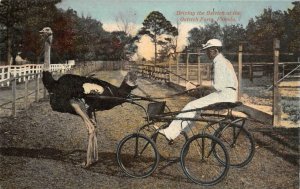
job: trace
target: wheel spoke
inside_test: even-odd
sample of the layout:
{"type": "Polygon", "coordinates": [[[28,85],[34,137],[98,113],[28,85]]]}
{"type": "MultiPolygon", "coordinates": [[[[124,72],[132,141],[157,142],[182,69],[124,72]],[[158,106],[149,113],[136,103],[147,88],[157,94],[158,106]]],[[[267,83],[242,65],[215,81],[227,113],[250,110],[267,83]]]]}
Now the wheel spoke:
{"type": "MultiPolygon", "coordinates": [[[[254,145],[254,141],[252,136],[243,126],[236,124],[232,124],[225,126],[221,126],[220,129],[215,132],[214,136],[216,136],[221,140],[228,150],[231,162],[230,166],[242,167],[248,164],[251,160],[254,154],[255,147],[254,145]]],[[[221,162],[223,161],[221,157],[214,151],[214,153],[217,159],[221,162]]]]}
{"type": "Polygon", "coordinates": [[[144,135],[140,134],[132,134],[122,139],[118,146],[117,151],[117,157],[118,163],[121,169],[128,175],[132,177],[139,178],[143,178],[148,176],[153,173],[157,166],[159,161],[159,155],[157,151],[156,147],[153,141],[144,135]]]}
{"type": "Polygon", "coordinates": [[[226,175],[229,167],[227,161],[229,161],[228,154],[224,145],[216,138],[212,136],[208,135],[202,135],[200,134],[193,137],[185,144],[181,153],[181,164],[184,171],[188,178],[192,180],[193,182],[204,185],[212,185],[217,183],[221,181],[226,175]],[[226,162],[225,164],[220,163],[215,157],[211,155],[213,151],[218,151],[219,155],[225,158],[222,159],[226,162]]]}

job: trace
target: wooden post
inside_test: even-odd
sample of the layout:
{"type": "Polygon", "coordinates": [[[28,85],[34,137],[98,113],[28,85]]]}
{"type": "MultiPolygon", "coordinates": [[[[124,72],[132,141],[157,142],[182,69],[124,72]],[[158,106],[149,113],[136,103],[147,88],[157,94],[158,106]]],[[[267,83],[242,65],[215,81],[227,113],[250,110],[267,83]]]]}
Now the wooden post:
{"type": "Polygon", "coordinates": [[[36,79],[35,82],[35,101],[38,102],[39,98],[39,81],[38,74],[35,74],[36,79]]]}
{"type": "Polygon", "coordinates": [[[186,53],[186,82],[189,81],[189,53],[186,53]]]}
{"type": "Polygon", "coordinates": [[[197,77],[198,83],[201,87],[202,84],[202,80],[201,67],[201,62],[200,58],[201,60],[200,53],[200,48],[199,50],[198,54],[199,52],[198,57],[198,73],[197,77]]]}
{"type": "MultiPolygon", "coordinates": [[[[177,62],[176,66],[177,64],[176,70],[176,74],[179,75],[179,59],[180,55],[178,52],[177,57],[177,62]]],[[[180,78],[178,76],[177,78],[177,84],[181,83],[180,82],[180,78]]]]}
{"type": "Polygon", "coordinates": [[[243,48],[242,44],[239,45],[238,60],[238,101],[240,101],[242,94],[242,54],[243,48]]]}
{"type": "Polygon", "coordinates": [[[280,126],[281,113],[280,98],[279,90],[278,86],[278,82],[279,66],[279,54],[280,42],[278,39],[274,39],[273,47],[274,51],[274,67],[273,90],[273,126],[280,126]]]}
{"type": "Polygon", "coordinates": [[[282,79],[285,75],[285,64],[283,62],[282,67],[282,77],[281,77],[282,79]]]}
{"type": "Polygon", "coordinates": [[[250,62],[249,69],[249,77],[251,82],[253,82],[253,62],[250,62]]]}
{"type": "Polygon", "coordinates": [[[15,117],[16,117],[16,84],[17,80],[15,77],[12,81],[12,116],[15,117]]]}
{"type": "Polygon", "coordinates": [[[28,79],[29,78],[25,77],[25,94],[24,101],[25,107],[25,111],[27,111],[28,107],[28,79]]]}
{"type": "MultiPolygon", "coordinates": [[[[12,78],[11,69],[11,65],[9,65],[8,68],[8,73],[7,71],[8,75],[7,74],[8,78],[7,79],[9,79],[11,76],[12,78]]],[[[8,86],[10,86],[10,81],[8,80],[7,85],[8,86]]],[[[4,70],[3,71],[4,73],[4,70]]]]}
{"type": "Polygon", "coordinates": [[[170,57],[168,62],[169,66],[168,64],[169,68],[169,70],[168,75],[169,73],[169,79],[168,77],[170,83],[171,81],[171,74],[170,73],[172,72],[171,67],[171,58],[173,57],[170,57]]]}

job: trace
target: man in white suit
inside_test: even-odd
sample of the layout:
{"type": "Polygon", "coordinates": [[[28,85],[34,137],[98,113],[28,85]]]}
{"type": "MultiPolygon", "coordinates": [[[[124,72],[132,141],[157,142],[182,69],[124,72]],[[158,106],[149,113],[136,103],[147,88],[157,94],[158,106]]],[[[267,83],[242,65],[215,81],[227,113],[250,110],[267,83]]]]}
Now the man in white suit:
{"type": "MultiPolygon", "coordinates": [[[[215,92],[203,97],[190,102],[181,110],[184,111],[193,109],[200,108],[213,104],[223,102],[237,102],[237,93],[238,83],[236,75],[233,67],[230,61],[225,58],[221,53],[222,43],[219,39],[212,39],[207,41],[203,46],[209,59],[213,60],[212,86],[214,88],[215,92]]],[[[165,135],[167,139],[172,141],[174,139],[183,131],[188,132],[188,125],[191,124],[190,121],[174,120],[168,127],[159,131],[161,133],[165,135]]],[[[193,118],[197,116],[197,112],[187,112],[185,113],[181,113],[176,116],[179,118],[193,118]]]]}

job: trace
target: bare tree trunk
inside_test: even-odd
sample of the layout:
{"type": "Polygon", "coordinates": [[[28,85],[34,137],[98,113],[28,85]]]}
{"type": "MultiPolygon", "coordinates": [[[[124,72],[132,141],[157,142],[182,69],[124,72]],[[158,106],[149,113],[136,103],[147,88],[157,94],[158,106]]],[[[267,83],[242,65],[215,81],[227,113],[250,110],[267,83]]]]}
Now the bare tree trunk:
{"type": "Polygon", "coordinates": [[[7,33],[7,65],[11,65],[12,61],[11,62],[12,56],[12,26],[10,26],[12,6],[11,8],[11,0],[8,0],[7,20],[6,20],[8,24],[6,29],[7,33]]]}
{"type": "Polygon", "coordinates": [[[156,37],[155,39],[155,43],[154,41],[155,47],[155,60],[154,65],[156,65],[157,57],[157,46],[156,37]]]}
{"type": "Polygon", "coordinates": [[[11,33],[11,29],[9,28],[7,28],[7,65],[11,65],[12,60],[11,62],[12,54],[11,56],[12,52],[12,41],[11,37],[12,39],[11,33]]]}
{"type": "Polygon", "coordinates": [[[157,38],[156,27],[156,23],[155,21],[154,32],[154,38],[155,52],[155,59],[154,64],[156,67],[157,55],[157,38]]]}

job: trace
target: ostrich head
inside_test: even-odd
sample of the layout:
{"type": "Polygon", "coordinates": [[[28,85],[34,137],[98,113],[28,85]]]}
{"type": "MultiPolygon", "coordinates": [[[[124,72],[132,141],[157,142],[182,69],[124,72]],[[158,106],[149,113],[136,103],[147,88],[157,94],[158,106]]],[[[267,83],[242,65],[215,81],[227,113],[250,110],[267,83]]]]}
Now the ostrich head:
{"type": "Polygon", "coordinates": [[[120,96],[126,96],[131,93],[131,91],[135,89],[136,87],[137,89],[137,75],[133,72],[128,72],[123,81],[119,89],[119,92],[120,96]]]}
{"type": "Polygon", "coordinates": [[[137,77],[136,73],[135,73],[131,71],[130,72],[129,71],[125,77],[123,82],[124,82],[131,87],[136,88],[137,86],[137,77]]]}
{"type": "Polygon", "coordinates": [[[50,44],[52,41],[52,35],[53,33],[50,27],[46,27],[44,28],[40,31],[39,31],[41,36],[47,39],[49,39],[50,44]]]}

